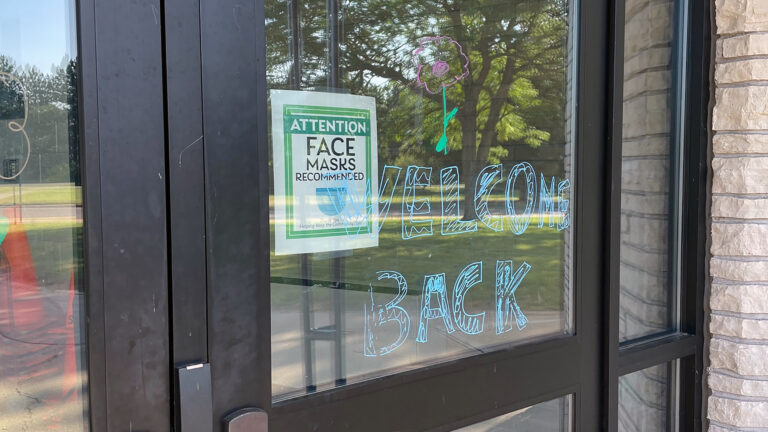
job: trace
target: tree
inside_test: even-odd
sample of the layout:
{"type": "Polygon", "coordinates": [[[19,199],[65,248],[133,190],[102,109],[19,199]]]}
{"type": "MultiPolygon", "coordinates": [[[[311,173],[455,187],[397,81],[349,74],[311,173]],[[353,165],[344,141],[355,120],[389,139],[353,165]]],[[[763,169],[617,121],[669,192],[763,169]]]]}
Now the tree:
{"type": "MultiPolygon", "coordinates": [[[[379,125],[379,158],[387,163],[459,164],[466,191],[473,190],[477,171],[490,162],[495,163],[508,156],[514,145],[538,146],[547,142],[564,142],[568,41],[568,3],[564,0],[429,0],[418,2],[403,0],[350,0],[343,3],[340,69],[343,84],[354,94],[376,96],[379,125]],[[434,152],[434,145],[442,132],[443,110],[442,95],[429,93],[417,86],[413,52],[421,38],[438,35],[449,37],[459,43],[469,58],[469,74],[446,92],[448,108],[459,107],[455,119],[448,127],[448,155],[434,152]]],[[[325,8],[312,1],[306,5],[277,1],[268,6],[267,32],[269,52],[268,75],[273,78],[272,85],[288,85],[287,72],[300,60],[301,88],[317,86],[328,73],[326,57],[328,37],[325,8]],[[290,26],[290,7],[300,11],[299,26],[290,26]],[[293,36],[298,38],[300,51],[286,49],[293,36]]],[[[475,217],[472,193],[464,193],[465,218],[475,217]]]]}
{"type": "Polygon", "coordinates": [[[8,56],[0,56],[0,72],[12,75],[16,79],[7,79],[5,83],[0,83],[0,144],[0,159],[17,159],[22,163],[26,159],[27,151],[26,146],[18,146],[19,133],[7,128],[6,121],[18,121],[24,117],[24,101],[26,100],[28,110],[25,131],[30,140],[30,154],[45,160],[42,164],[30,162],[20,177],[46,182],[63,182],[70,181],[80,184],[79,150],[80,146],[77,80],[77,61],[64,58],[59,66],[53,66],[50,73],[44,73],[35,67],[19,67],[8,56]]]}
{"type": "MultiPolygon", "coordinates": [[[[495,162],[508,154],[511,143],[520,142],[535,147],[551,139],[553,133],[563,136],[565,87],[567,62],[568,10],[565,1],[528,1],[446,0],[415,3],[406,1],[376,0],[348,3],[349,15],[344,15],[347,37],[344,53],[344,65],[350,72],[350,82],[360,93],[368,93],[385,78],[391,88],[396,87],[426,97],[425,110],[425,130],[430,134],[424,141],[434,142],[439,135],[435,133],[442,118],[441,96],[415,90],[412,53],[416,41],[425,36],[446,35],[457,41],[468,55],[470,73],[447,93],[450,106],[457,106],[458,135],[455,129],[449,147],[459,151],[465,190],[473,191],[476,172],[489,162],[495,162]]],[[[465,193],[464,212],[470,217],[474,216],[472,194],[465,193]]],[[[411,110],[413,103],[399,105],[411,110]]],[[[406,99],[399,95],[396,100],[401,103],[406,99]]]]}

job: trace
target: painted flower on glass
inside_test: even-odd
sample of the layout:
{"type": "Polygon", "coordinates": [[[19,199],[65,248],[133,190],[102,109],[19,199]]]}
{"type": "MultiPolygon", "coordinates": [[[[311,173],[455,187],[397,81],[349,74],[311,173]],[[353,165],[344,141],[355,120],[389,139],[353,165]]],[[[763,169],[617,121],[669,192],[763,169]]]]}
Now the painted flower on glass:
{"type": "Polygon", "coordinates": [[[469,74],[469,59],[457,41],[445,36],[432,36],[422,38],[419,42],[419,46],[413,53],[417,69],[417,84],[425,88],[428,93],[435,94],[441,93],[445,88],[453,86],[469,74]]]}
{"type": "Polygon", "coordinates": [[[457,113],[457,108],[453,108],[449,113],[447,109],[446,89],[452,86],[464,78],[469,74],[469,58],[465,55],[461,46],[453,39],[443,36],[433,36],[422,38],[419,42],[419,47],[413,52],[417,68],[417,82],[419,86],[423,86],[428,93],[435,94],[442,93],[443,111],[443,132],[434,149],[438,152],[448,153],[447,126],[457,113]]]}

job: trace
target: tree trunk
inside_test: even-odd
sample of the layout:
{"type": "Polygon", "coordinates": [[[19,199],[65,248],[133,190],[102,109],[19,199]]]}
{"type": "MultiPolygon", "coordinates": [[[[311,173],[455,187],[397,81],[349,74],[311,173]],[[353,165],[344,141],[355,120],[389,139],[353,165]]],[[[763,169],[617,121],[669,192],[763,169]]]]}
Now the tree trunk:
{"type": "Polygon", "coordinates": [[[459,119],[461,124],[462,136],[462,167],[460,173],[464,185],[463,192],[464,202],[461,208],[463,212],[462,220],[472,220],[476,218],[476,213],[474,207],[474,190],[477,165],[475,161],[476,157],[476,122],[474,110],[467,110],[471,112],[462,113],[459,119]]]}

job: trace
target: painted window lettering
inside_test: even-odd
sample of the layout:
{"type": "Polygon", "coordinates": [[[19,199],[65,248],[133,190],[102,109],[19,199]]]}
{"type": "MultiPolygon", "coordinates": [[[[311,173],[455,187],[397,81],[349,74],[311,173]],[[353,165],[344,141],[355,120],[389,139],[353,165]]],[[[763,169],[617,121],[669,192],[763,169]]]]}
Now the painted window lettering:
{"type": "MultiPolygon", "coordinates": [[[[506,231],[517,236],[523,235],[532,222],[540,228],[546,226],[561,231],[570,225],[570,181],[538,173],[530,163],[522,162],[505,171],[502,164],[489,165],[478,172],[473,199],[477,220],[462,220],[459,167],[449,166],[439,171],[440,236],[476,233],[479,225],[496,232],[506,231]],[[503,199],[503,205],[490,206],[491,197],[503,199]]],[[[432,186],[432,166],[407,166],[402,186],[398,184],[402,167],[385,166],[382,173],[377,197],[349,197],[351,204],[337,209],[342,220],[348,223],[348,235],[357,235],[368,219],[376,215],[378,233],[390,213],[393,198],[398,187],[402,189],[400,220],[402,240],[411,240],[434,235],[432,202],[428,194],[423,193],[424,188],[432,186]]],[[[485,331],[486,310],[466,311],[465,300],[470,289],[483,283],[483,261],[476,261],[465,266],[457,275],[452,290],[447,289],[446,273],[425,274],[421,285],[420,306],[415,317],[415,342],[428,343],[430,326],[439,321],[448,335],[457,330],[468,335],[476,335],[485,331]]],[[[396,270],[378,271],[378,282],[387,279],[397,282],[396,296],[384,304],[377,304],[372,283],[370,287],[370,302],[364,305],[364,356],[371,357],[386,355],[396,350],[407,341],[411,327],[411,314],[401,305],[408,291],[408,280],[396,270]],[[386,326],[397,326],[384,332],[380,331],[386,326]],[[392,329],[397,328],[396,337],[392,337],[392,329]]],[[[533,267],[523,260],[517,267],[512,260],[497,260],[495,267],[495,287],[492,305],[495,333],[499,335],[515,330],[522,331],[527,327],[528,319],[517,301],[515,294],[533,267]]]]}
{"type": "MultiPolygon", "coordinates": [[[[464,301],[469,290],[482,283],[483,262],[477,261],[469,264],[460,271],[449,297],[445,273],[429,274],[424,276],[421,295],[420,306],[417,317],[418,325],[415,339],[417,343],[427,343],[429,338],[429,328],[433,320],[441,321],[448,335],[458,330],[468,335],[475,335],[485,331],[486,310],[471,313],[466,311],[464,301]]],[[[364,356],[369,357],[383,356],[393,352],[405,343],[409,336],[411,325],[411,316],[401,304],[408,291],[408,282],[402,274],[393,270],[376,272],[378,281],[391,280],[397,285],[395,297],[383,304],[377,304],[374,298],[374,286],[370,286],[370,303],[364,304],[364,356]],[[392,337],[392,331],[380,335],[379,331],[384,325],[397,327],[396,337],[392,337]]],[[[495,294],[492,305],[495,310],[495,331],[497,335],[508,332],[516,328],[521,332],[526,327],[528,320],[516,300],[515,293],[532,267],[525,260],[516,268],[512,260],[498,260],[495,267],[495,294]]]]}
{"type": "MultiPolygon", "coordinates": [[[[460,171],[455,165],[440,170],[440,235],[468,234],[478,230],[478,220],[486,227],[494,231],[502,231],[505,226],[517,236],[525,233],[534,217],[538,218],[537,226],[542,227],[546,219],[549,227],[556,227],[559,232],[570,226],[570,181],[566,179],[557,182],[553,175],[548,185],[544,174],[540,173],[541,182],[539,186],[534,167],[525,161],[513,166],[506,174],[506,187],[502,192],[495,189],[504,179],[503,164],[489,165],[479,171],[474,191],[474,206],[478,219],[472,220],[461,220],[460,171]],[[493,213],[489,202],[494,193],[503,193],[505,213],[493,213]],[[523,191],[518,192],[518,183],[523,191]]],[[[403,185],[398,185],[402,168],[387,166],[381,175],[379,196],[370,199],[370,187],[366,188],[364,197],[347,196],[347,200],[371,204],[367,205],[338,206],[338,213],[346,224],[348,235],[356,236],[369,219],[376,218],[379,231],[389,214],[396,188],[400,186],[403,191],[400,213],[402,240],[411,240],[421,237],[434,235],[431,198],[427,195],[422,196],[419,190],[432,185],[432,167],[418,166],[407,166],[403,185]],[[393,180],[390,175],[393,171],[397,173],[393,180]]],[[[330,185],[329,180],[335,179],[336,174],[325,174],[326,185],[330,185]]],[[[348,174],[337,186],[346,187],[344,181],[354,179],[348,174]]]]}

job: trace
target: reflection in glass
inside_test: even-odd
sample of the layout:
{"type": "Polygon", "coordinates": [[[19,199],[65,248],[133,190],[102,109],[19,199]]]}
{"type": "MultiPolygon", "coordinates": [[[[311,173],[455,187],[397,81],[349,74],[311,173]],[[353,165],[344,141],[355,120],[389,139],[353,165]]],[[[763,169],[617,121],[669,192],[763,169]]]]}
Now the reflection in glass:
{"type": "Polygon", "coordinates": [[[673,406],[672,398],[675,394],[675,363],[669,363],[655,366],[620,377],[619,382],[619,432],[666,432],[671,425],[670,418],[673,406]]]}
{"type": "Polygon", "coordinates": [[[37,431],[52,430],[70,432],[87,430],[84,322],[82,218],[79,154],[75,1],[36,1],[9,0],[3,3],[0,26],[0,431],[37,431]]]}
{"type": "MultiPolygon", "coordinates": [[[[571,124],[573,117],[572,4],[563,0],[530,2],[344,1],[268,0],[267,5],[267,74],[271,95],[273,187],[270,224],[273,235],[271,269],[273,394],[282,398],[495,349],[500,346],[570,333],[570,290],[571,124]],[[377,144],[371,176],[354,184],[319,176],[306,194],[294,195],[291,182],[310,166],[330,176],[340,170],[316,168],[314,160],[296,164],[297,158],[323,150],[321,137],[311,139],[302,119],[323,115],[323,109],[348,99],[330,93],[368,96],[375,102],[377,144]],[[335,237],[306,237],[287,253],[281,239],[313,223],[326,224],[335,237]],[[348,225],[342,214],[357,210],[371,221],[378,215],[379,227],[348,225]],[[303,103],[285,103],[287,89],[315,93],[303,103]],[[373,231],[373,248],[362,242],[373,231]],[[296,214],[313,214],[312,218],[293,219],[296,214]]],[[[348,109],[345,116],[359,115],[348,109]]]]}
{"type": "Polygon", "coordinates": [[[672,252],[677,246],[676,215],[679,201],[678,186],[680,141],[677,137],[676,109],[679,100],[675,83],[682,72],[674,46],[680,43],[676,38],[675,8],[683,0],[626,0],[624,63],[624,77],[620,257],[620,340],[624,341],[662,332],[674,327],[676,316],[675,285],[678,254],[672,252]]]}
{"type": "Polygon", "coordinates": [[[572,431],[571,410],[571,395],[545,402],[510,413],[469,426],[455,430],[455,432],[566,432],[572,431]]]}

